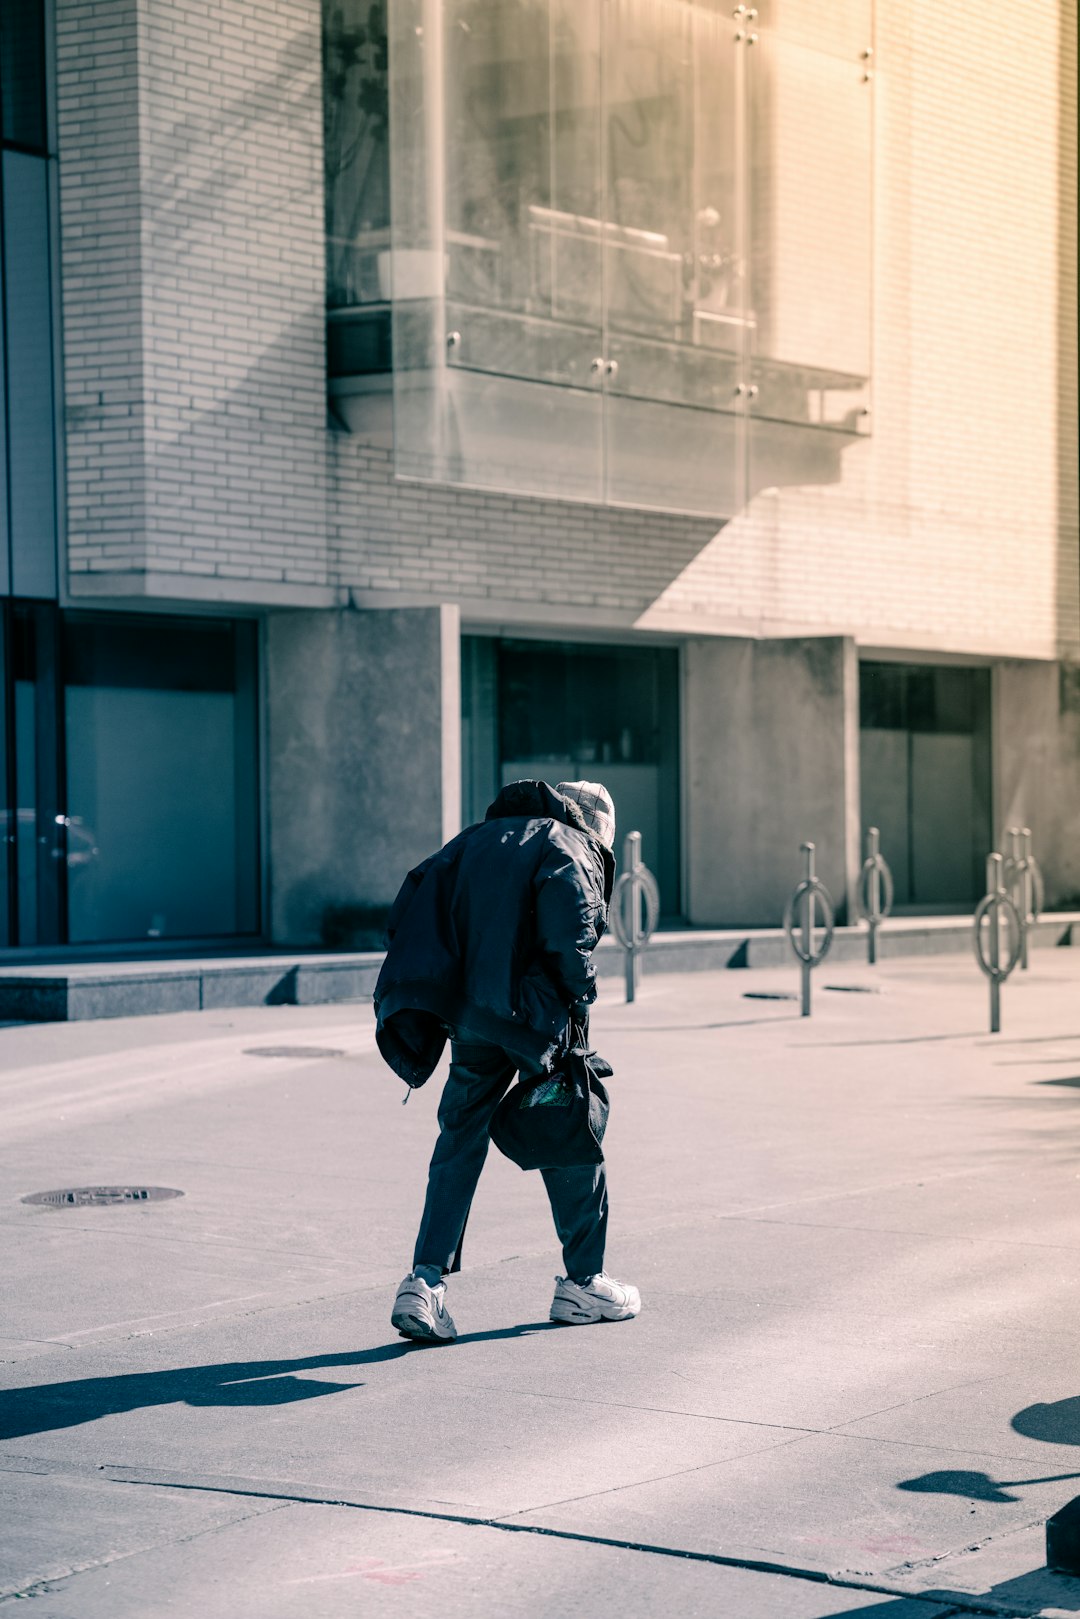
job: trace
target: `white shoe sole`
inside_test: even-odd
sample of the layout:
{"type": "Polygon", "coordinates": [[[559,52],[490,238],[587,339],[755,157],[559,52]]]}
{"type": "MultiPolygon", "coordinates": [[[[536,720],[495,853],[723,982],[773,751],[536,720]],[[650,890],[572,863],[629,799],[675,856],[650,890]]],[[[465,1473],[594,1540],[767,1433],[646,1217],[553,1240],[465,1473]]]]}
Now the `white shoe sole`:
{"type": "Polygon", "coordinates": [[[640,1304],[635,1306],[595,1305],[589,1306],[570,1299],[561,1298],[553,1301],[550,1312],[550,1319],[561,1324],[594,1324],[604,1321],[621,1321],[634,1318],[640,1312],[640,1304]]]}
{"type": "Polygon", "coordinates": [[[457,1335],[455,1329],[441,1331],[437,1324],[420,1316],[405,1312],[395,1312],[391,1317],[391,1324],[402,1336],[416,1341],[446,1343],[453,1342],[457,1335]]]}
{"type": "Polygon", "coordinates": [[[448,1311],[436,1312],[422,1294],[414,1291],[406,1291],[395,1300],[391,1316],[391,1325],[404,1337],[423,1342],[443,1343],[453,1341],[457,1336],[457,1329],[448,1311]]]}

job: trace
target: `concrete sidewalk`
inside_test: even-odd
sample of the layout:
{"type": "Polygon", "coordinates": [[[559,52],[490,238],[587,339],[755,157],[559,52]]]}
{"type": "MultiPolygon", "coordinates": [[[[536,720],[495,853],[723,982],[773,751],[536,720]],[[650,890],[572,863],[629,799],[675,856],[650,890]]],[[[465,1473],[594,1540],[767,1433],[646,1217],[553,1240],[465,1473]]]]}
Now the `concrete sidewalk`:
{"type": "Polygon", "coordinates": [[[404,1345],[387,1325],[392,1291],[407,1267],[434,1129],[436,1081],[402,1110],[402,1088],[376,1057],[367,1006],[273,1007],[0,1029],[0,1213],[7,1264],[0,1395],[1,1607],[31,1595],[44,1619],[121,1619],[138,1614],[267,1619],[319,1616],[652,1614],[939,1619],[946,1613],[1080,1613],[1080,1583],[1041,1572],[1043,1519],[1080,1489],[1080,956],[1043,951],[1004,988],[1004,1033],[986,1035],[987,988],[960,957],[820,969],[811,1021],[790,1001],[747,998],[796,990],[791,970],[650,977],[632,1008],[606,983],[593,1037],[616,1067],[609,1152],[613,1204],[610,1270],[640,1284],[646,1306],[636,1322],[575,1331],[546,1323],[557,1253],[540,1181],[491,1156],[450,1300],[462,1337],[444,1350],[404,1345]],[[20,1202],[29,1193],[97,1184],[171,1187],[185,1194],[167,1202],[55,1209],[20,1202]]]}

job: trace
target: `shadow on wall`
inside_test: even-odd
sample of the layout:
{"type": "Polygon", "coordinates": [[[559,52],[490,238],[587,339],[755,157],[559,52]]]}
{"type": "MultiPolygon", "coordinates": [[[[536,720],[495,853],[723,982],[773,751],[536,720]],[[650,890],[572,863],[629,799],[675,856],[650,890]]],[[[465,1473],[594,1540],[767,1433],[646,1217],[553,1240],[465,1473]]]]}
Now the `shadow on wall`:
{"type": "Polygon", "coordinates": [[[325,316],[321,191],[322,100],[320,30],[309,25],[293,32],[271,56],[263,44],[253,59],[259,76],[236,99],[197,99],[192,114],[169,121],[169,98],[162,98],[146,132],[154,185],[143,188],[143,278],[150,323],[144,353],[148,418],[145,437],[146,567],[153,571],[327,586],[325,316]]]}

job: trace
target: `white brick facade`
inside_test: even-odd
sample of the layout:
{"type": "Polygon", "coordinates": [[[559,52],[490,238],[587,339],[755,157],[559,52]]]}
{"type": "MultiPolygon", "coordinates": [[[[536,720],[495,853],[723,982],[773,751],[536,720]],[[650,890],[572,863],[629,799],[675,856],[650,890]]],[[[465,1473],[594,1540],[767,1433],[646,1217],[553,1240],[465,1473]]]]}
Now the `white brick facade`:
{"type": "Polygon", "coordinates": [[[318,0],[58,0],[70,583],[74,594],[136,590],[249,602],[323,589],[327,603],[460,602],[465,619],[738,635],[844,634],[871,648],[1048,659],[1080,653],[1076,473],[1074,56],[1066,1],[1022,12],[961,0],[944,19],[928,0],[880,0],[877,6],[873,436],[845,450],[840,483],[760,494],[729,524],[396,482],[389,451],[325,427],[320,21],[318,0]]]}
{"type": "Polygon", "coordinates": [[[1075,303],[1075,17],[1070,48],[1065,4],[1024,13],[1019,34],[1017,14],[968,0],[950,10],[947,27],[929,0],[878,0],[876,95],[873,437],[845,450],[840,484],[760,494],[722,530],[696,520],[394,484],[389,454],[339,436],[332,457],[334,570],[339,580],[373,602],[389,591],[459,601],[467,618],[549,620],[544,603],[562,603],[563,620],[692,633],[851,635],[864,646],[934,653],[1047,658],[1080,653],[1080,542],[1077,531],[1075,303]]]}
{"type": "Polygon", "coordinates": [[[62,244],[69,476],[69,584],[76,595],[105,573],[108,586],[186,575],[303,587],[326,585],[324,310],[320,14],[319,0],[58,0],[58,47],[62,244]]]}

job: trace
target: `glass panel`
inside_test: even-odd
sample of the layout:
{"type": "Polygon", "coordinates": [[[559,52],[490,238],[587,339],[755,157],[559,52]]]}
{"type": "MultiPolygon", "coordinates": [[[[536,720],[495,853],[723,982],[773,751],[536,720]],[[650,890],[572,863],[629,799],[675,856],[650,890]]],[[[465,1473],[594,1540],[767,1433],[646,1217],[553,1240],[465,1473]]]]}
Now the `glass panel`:
{"type": "Polygon", "coordinates": [[[56,618],[53,610],[19,606],[12,613],[11,667],[14,768],[9,780],[15,791],[8,825],[15,855],[15,943],[23,947],[56,943],[62,938],[62,866],[65,850],[65,825],[59,798],[56,685],[56,618]]]}
{"type": "Polygon", "coordinates": [[[871,89],[858,51],[841,57],[809,49],[764,28],[748,59],[749,207],[752,408],[755,414],[792,422],[828,426],[854,433],[868,430],[871,312],[871,89]]]}
{"type": "Polygon", "coordinates": [[[4,141],[44,150],[46,145],[44,15],[44,0],[3,0],[0,4],[0,106],[2,110],[2,132],[4,141]]]}
{"type": "Polygon", "coordinates": [[[684,4],[684,0],[612,0],[605,11],[604,60],[607,216],[604,229],[605,401],[606,493],[612,501],[725,516],[741,504],[742,437],[737,397],[746,334],[738,144],[742,61],[727,12],[684,4]]]}
{"type": "Polygon", "coordinates": [[[327,302],[331,310],[387,301],[390,297],[390,193],[388,61],[386,0],[334,0],[324,14],[324,147],[326,182],[327,302]]]}
{"type": "Polygon", "coordinates": [[[66,709],[69,840],[69,935],[72,942],[214,936],[255,932],[258,858],[254,709],[254,633],[251,626],[168,622],[127,624],[105,619],[76,620],[68,624],[66,709]]]}
{"type": "MultiPolygon", "coordinates": [[[[7,365],[4,323],[0,318],[0,597],[10,593],[10,547],[8,481],[8,460],[6,423],[7,365]]],[[[0,258],[0,290],[3,284],[2,263],[0,258]]],[[[2,200],[2,174],[0,174],[0,200],[2,200]]]]}
{"type": "Polygon", "coordinates": [[[744,421],[741,417],[648,400],[623,397],[610,391],[605,398],[606,467],[609,499],[615,503],[721,518],[738,512],[743,501],[744,421]]]}
{"type": "Polygon", "coordinates": [[[3,154],[4,283],[7,345],[8,431],[12,593],[41,598],[56,594],[56,511],[54,391],[47,160],[9,151],[3,154]]]}
{"type": "Polygon", "coordinates": [[[497,642],[492,638],[477,636],[461,636],[462,739],[461,743],[463,824],[470,825],[482,820],[498,789],[499,781],[497,725],[498,704],[497,687],[497,642]]]}
{"type": "Polygon", "coordinates": [[[598,0],[403,0],[390,8],[393,225],[392,271],[396,465],[400,475],[596,500],[601,495],[599,81],[598,0]]]}
{"type": "Polygon", "coordinates": [[[748,461],[747,492],[749,499],[765,489],[839,483],[843,470],[843,454],[853,443],[851,435],[837,430],[823,430],[819,427],[795,426],[785,422],[752,418],[748,424],[748,461]]]}
{"type": "Polygon", "coordinates": [[[0,601],[0,949],[10,946],[14,938],[11,877],[14,864],[15,819],[13,814],[12,767],[11,743],[8,733],[8,688],[10,676],[8,661],[9,636],[7,606],[0,601]]]}
{"type": "Polygon", "coordinates": [[[987,669],[864,662],[860,670],[861,811],[863,828],[879,826],[882,852],[893,870],[898,904],[924,910],[947,910],[968,906],[979,896],[990,837],[990,675],[987,669]]]}
{"type": "Polygon", "coordinates": [[[876,826],[880,833],[880,849],[890,868],[894,881],[896,902],[902,905],[911,904],[910,824],[909,738],[905,730],[890,728],[864,728],[860,734],[861,822],[864,838],[868,828],[876,826]]]}
{"type": "Polygon", "coordinates": [[[644,858],[659,880],[664,914],[679,913],[677,653],[659,649],[598,649],[573,645],[555,646],[526,642],[501,642],[498,649],[498,740],[500,784],[518,779],[601,780],[613,795],[617,821],[617,850],[626,831],[641,831],[644,858]]]}
{"type": "Polygon", "coordinates": [[[757,0],[757,30],[773,30],[792,44],[850,59],[860,59],[873,40],[873,0],[830,0],[826,5],[820,0],[757,0]]]}
{"type": "Polygon", "coordinates": [[[913,806],[911,849],[911,882],[913,903],[969,905],[981,897],[974,884],[972,849],[975,807],[973,741],[971,735],[923,734],[911,736],[911,798],[913,806]]]}

